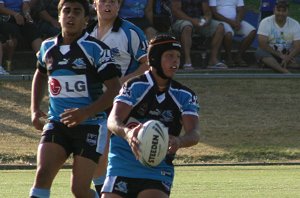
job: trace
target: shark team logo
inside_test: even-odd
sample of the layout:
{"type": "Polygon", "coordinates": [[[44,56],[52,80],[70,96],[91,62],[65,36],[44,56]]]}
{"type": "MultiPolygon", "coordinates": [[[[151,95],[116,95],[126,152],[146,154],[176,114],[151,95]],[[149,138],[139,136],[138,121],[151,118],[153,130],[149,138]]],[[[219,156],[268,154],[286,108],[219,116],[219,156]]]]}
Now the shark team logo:
{"type": "Polygon", "coordinates": [[[49,86],[51,94],[55,96],[60,94],[60,93],[62,89],[60,82],[56,79],[55,78],[51,78],[49,81],[49,86]]]}

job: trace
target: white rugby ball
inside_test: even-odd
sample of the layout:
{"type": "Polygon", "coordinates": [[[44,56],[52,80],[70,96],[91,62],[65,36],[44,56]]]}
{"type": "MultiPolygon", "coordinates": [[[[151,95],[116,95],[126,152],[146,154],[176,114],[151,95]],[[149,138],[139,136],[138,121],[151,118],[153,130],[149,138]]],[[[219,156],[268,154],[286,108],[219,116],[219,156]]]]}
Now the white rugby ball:
{"type": "Polygon", "coordinates": [[[169,137],[168,133],[168,129],[164,124],[157,120],[150,120],[145,123],[144,123],[142,128],[140,130],[137,137],[140,143],[139,146],[140,152],[140,156],[139,160],[143,165],[147,166],[152,167],[156,166],[162,162],[162,161],[166,156],[168,148],[169,137]]]}

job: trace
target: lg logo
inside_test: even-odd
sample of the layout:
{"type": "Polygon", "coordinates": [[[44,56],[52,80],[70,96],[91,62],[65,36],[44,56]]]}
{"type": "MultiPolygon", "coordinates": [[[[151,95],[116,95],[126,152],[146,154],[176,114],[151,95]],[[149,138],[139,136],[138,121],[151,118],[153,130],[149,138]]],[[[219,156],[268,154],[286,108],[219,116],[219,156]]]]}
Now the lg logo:
{"type": "Polygon", "coordinates": [[[67,81],[62,82],[57,79],[52,77],[53,78],[49,79],[49,83],[50,91],[53,96],[57,96],[63,92],[68,95],[68,93],[75,93],[86,92],[87,90],[86,84],[85,81],[80,81],[80,80],[73,82],[72,80],[71,82],[67,81]]]}

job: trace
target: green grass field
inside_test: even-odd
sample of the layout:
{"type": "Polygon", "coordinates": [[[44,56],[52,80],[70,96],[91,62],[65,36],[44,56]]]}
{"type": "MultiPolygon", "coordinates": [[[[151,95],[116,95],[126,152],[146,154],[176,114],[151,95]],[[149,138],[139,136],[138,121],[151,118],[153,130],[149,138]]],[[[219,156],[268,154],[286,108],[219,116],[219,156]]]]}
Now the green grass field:
{"type": "MultiPolygon", "coordinates": [[[[300,166],[181,166],[176,168],[176,174],[174,184],[172,191],[171,198],[214,198],[218,197],[227,198],[271,198],[269,197],[276,198],[295,198],[300,196],[300,166]]],[[[22,198],[28,197],[28,193],[33,181],[34,175],[34,170],[0,170],[0,197],[7,198],[22,198]]],[[[72,197],[70,190],[69,180],[70,178],[70,170],[65,169],[60,171],[54,182],[51,193],[51,197],[60,198],[67,198],[72,197]]]]}
{"type": "MultiPolygon", "coordinates": [[[[205,163],[276,162],[300,162],[300,138],[299,134],[300,128],[300,115],[299,111],[300,107],[300,79],[183,79],[179,80],[193,89],[199,97],[201,107],[199,120],[201,127],[201,137],[200,141],[196,146],[189,148],[179,150],[175,163],[205,163]]],[[[40,139],[40,132],[34,130],[30,121],[30,81],[18,82],[0,82],[0,161],[1,164],[22,164],[35,163],[36,150],[40,139]]],[[[42,103],[46,112],[47,107],[47,102],[42,103]]]]}

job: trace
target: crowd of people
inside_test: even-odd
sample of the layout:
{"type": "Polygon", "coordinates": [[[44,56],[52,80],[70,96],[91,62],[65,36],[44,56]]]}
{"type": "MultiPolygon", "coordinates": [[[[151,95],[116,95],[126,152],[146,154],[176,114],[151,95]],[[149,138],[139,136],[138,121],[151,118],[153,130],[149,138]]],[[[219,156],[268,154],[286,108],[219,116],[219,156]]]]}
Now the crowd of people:
{"type": "MultiPolygon", "coordinates": [[[[118,17],[130,22],[142,29],[148,42],[159,33],[167,32],[172,34],[181,42],[183,55],[181,59],[181,68],[188,70],[194,69],[191,56],[193,40],[196,35],[209,41],[208,52],[209,56],[206,64],[206,68],[215,69],[225,69],[229,67],[239,66],[241,67],[250,65],[244,59],[245,52],[249,49],[255,38],[257,38],[259,47],[257,54],[256,52],[257,61],[279,72],[288,73],[289,71],[286,67],[290,65],[294,66],[297,61],[293,54],[292,58],[288,62],[292,64],[281,64],[281,58],[273,52],[269,51],[280,62],[274,66],[273,61],[269,62],[262,58],[261,48],[266,48],[259,29],[262,25],[255,27],[244,19],[246,6],[243,0],[230,0],[226,1],[214,0],[145,0],[141,1],[125,0],[121,0],[118,17]],[[236,53],[232,53],[232,47],[236,36],[243,38],[238,40],[239,45],[236,53]],[[225,57],[219,56],[222,48],[225,52],[225,57]],[[284,66],[278,67],[278,64],[284,66]]],[[[26,46],[30,46],[35,53],[39,50],[42,41],[60,33],[61,29],[58,19],[58,12],[57,7],[60,0],[0,0],[0,74],[8,74],[13,68],[13,57],[16,49],[26,46]]],[[[282,1],[274,0],[261,0],[260,10],[259,25],[264,19],[274,15],[274,20],[280,28],[289,23],[290,19],[288,15],[288,1],[285,1],[287,6],[275,6],[282,1]],[[282,7],[286,8],[282,11],[277,10],[282,7]],[[284,15],[282,21],[278,21],[282,15],[284,15]]],[[[278,51],[278,45],[282,45],[282,42],[286,43],[285,51],[290,51],[286,47],[291,47],[296,48],[295,55],[299,55],[296,42],[298,38],[293,32],[292,35],[286,36],[280,35],[274,39],[274,36],[267,35],[268,40],[272,39],[279,43],[274,46],[274,41],[268,44],[273,50],[278,51]]],[[[93,0],[90,0],[90,19],[87,25],[93,24],[96,20],[95,4],[93,0]]],[[[299,27],[297,20],[294,27],[299,27]]],[[[268,22],[268,27],[272,27],[268,22]]]]}

